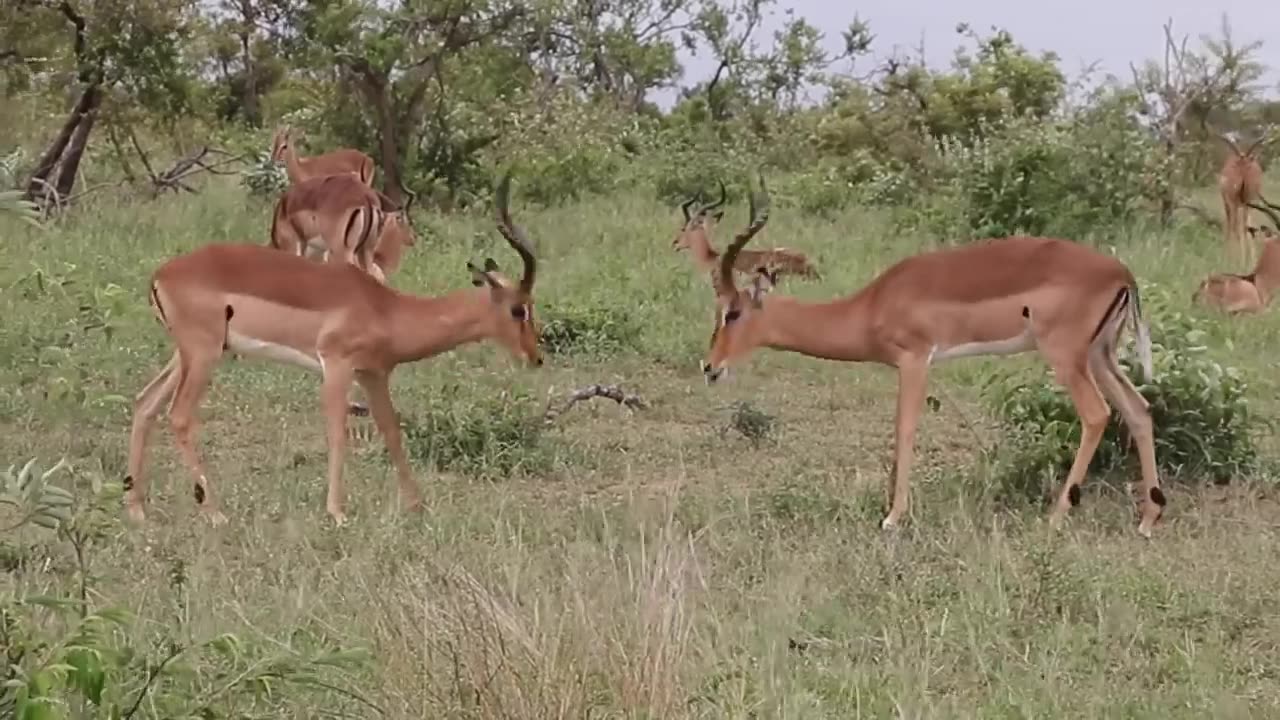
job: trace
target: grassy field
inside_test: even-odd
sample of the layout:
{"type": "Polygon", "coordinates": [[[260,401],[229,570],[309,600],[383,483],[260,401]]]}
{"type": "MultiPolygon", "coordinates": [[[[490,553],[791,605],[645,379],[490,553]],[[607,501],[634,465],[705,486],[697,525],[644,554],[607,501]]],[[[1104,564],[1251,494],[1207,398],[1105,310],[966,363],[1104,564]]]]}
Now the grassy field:
{"type": "MultiPolygon", "coordinates": [[[[493,346],[472,347],[397,371],[392,394],[414,434],[415,469],[427,501],[422,516],[400,514],[391,470],[377,439],[360,441],[348,464],[348,526],[335,530],[324,512],[325,449],[316,377],[293,368],[238,361],[222,365],[202,412],[201,445],[230,524],[215,529],[197,519],[189,481],[164,430],[153,435],[149,524],[139,530],[118,522],[90,554],[95,603],[125,605],[140,618],[133,632],[198,640],[228,632],[291,649],[336,645],[368,648],[373,661],[348,680],[387,717],[640,718],[1275,717],[1280,711],[1280,501],[1265,478],[1241,478],[1227,487],[1169,486],[1170,505],[1153,541],[1140,540],[1129,500],[1092,478],[1066,529],[1054,534],[1043,521],[1043,508],[1011,508],[994,501],[982,449],[1001,445],[978,388],[996,367],[1043,371],[1036,358],[960,361],[935,371],[930,388],[942,402],[920,427],[911,519],[892,536],[877,530],[891,453],[895,374],[885,367],[827,363],[763,351],[726,384],[705,387],[697,367],[710,329],[712,296],[703,276],[669,247],[680,214],[642,198],[623,197],[516,215],[539,245],[538,313],[598,330],[598,349],[562,321],[560,334],[576,353],[553,354],[539,371],[518,369],[493,346]],[[633,414],[604,399],[568,410],[547,430],[534,426],[548,398],[594,382],[618,382],[652,406],[633,414]],[[509,432],[508,443],[469,451],[491,432],[509,432]],[[432,429],[458,439],[453,450],[430,445],[432,429]],[[435,471],[429,454],[470,459],[435,471]]],[[[0,269],[0,461],[70,458],[80,476],[118,484],[124,473],[130,400],[169,355],[167,340],[146,306],[146,277],[163,259],[212,241],[265,242],[269,208],[234,188],[213,189],[198,197],[89,208],[44,233],[0,224],[7,259],[0,269]]],[[[757,244],[781,243],[816,254],[826,274],[819,284],[786,283],[780,291],[816,298],[852,291],[894,261],[935,241],[894,231],[885,218],[862,210],[824,221],[779,206],[757,244]]],[[[466,284],[465,261],[491,255],[507,270],[519,263],[484,218],[428,218],[430,230],[391,281],[398,288],[433,294],[466,284]]],[[[1185,228],[1175,233],[1137,230],[1088,239],[1116,250],[1142,280],[1187,299],[1204,272],[1227,269],[1217,233],[1185,228]]],[[[1280,345],[1280,323],[1275,314],[1213,324],[1212,353],[1246,373],[1263,413],[1279,412],[1273,354],[1280,345]]],[[[364,704],[284,687],[297,717],[378,717],[364,704]]],[[[67,553],[50,550],[48,558],[4,579],[34,593],[70,583],[67,553]]]]}

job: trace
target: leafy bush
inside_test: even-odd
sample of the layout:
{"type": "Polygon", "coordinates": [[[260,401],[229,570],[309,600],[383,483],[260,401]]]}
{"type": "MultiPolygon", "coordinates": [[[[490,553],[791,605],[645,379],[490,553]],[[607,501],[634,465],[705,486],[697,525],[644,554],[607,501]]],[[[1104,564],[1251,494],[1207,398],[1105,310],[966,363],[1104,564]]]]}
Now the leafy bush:
{"type": "MultiPolygon", "coordinates": [[[[66,718],[113,718],[239,717],[250,711],[278,716],[298,697],[272,691],[277,684],[287,684],[326,696],[325,702],[374,708],[332,673],[358,667],[367,661],[365,653],[340,648],[313,652],[297,651],[275,642],[244,641],[227,632],[199,642],[186,642],[191,629],[183,626],[185,613],[176,613],[176,621],[163,635],[140,642],[130,614],[120,607],[91,608],[89,552],[116,530],[121,487],[93,477],[75,493],[53,483],[56,475],[77,475],[65,460],[42,472],[33,458],[20,471],[11,466],[0,479],[0,508],[8,508],[18,520],[0,519],[0,541],[9,540],[11,533],[26,526],[48,529],[74,551],[74,589],[47,596],[0,592],[0,644],[5,660],[0,675],[0,716],[22,720],[66,718]]],[[[181,596],[186,574],[179,567],[170,577],[177,595],[181,596]]],[[[51,543],[45,553],[57,550],[51,543]]]]}
{"type": "Polygon", "coordinates": [[[945,236],[959,231],[978,238],[1023,234],[1079,236],[1133,217],[1157,188],[1152,178],[1161,174],[1153,140],[1126,115],[1123,102],[1110,105],[1095,107],[1074,117],[1053,122],[1008,115],[973,139],[944,138],[939,144],[938,188],[928,195],[933,208],[927,214],[934,229],[945,236]]]}
{"type": "Polygon", "coordinates": [[[403,420],[407,449],[413,457],[441,470],[450,470],[485,478],[508,477],[518,471],[532,475],[546,474],[551,468],[552,456],[542,432],[541,412],[535,405],[534,399],[527,394],[503,392],[493,396],[478,395],[474,386],[466,387],[451,383],[436,395],[437,403],[427,413],[403,420]]]}
{"type": "Polygon", "coordinates": [[[540,344],[544,351],[551,354],[603,357],[638,348],[642,328],[632,315],[617,306],[609,305],[597,305],[584,307],[567,306],[549,307],[542,317],[540,331],[540,344]]]}
{"type": "Polygon", "coordinates": [[[288,175],[283,165],[277,163],[270,158],[270,154],[265,152],[254,154],[252,161],[245,170],[241,171],[241,183],[252,195],[262,197],[274,197],[288,187],[288,175]]]}
{"type": "MultiPolygon", "coordinates": [[[[1154,429],[1157,463],[1162,475],[1193,484],[1208,479],[1220,484],[1255,471],[1260,467],[1256,436],[1271,423],[1250,411],[1247,386],[1239,370],[1211,359],[1203,342],[1206,334],[1195,317],[1180,312],[1162,311],[1152,325],[1154,381],[1143,385],[1136,363],[1126,363],[1129,376],[1150,405],[1154,429]]],[[[1033,499],[1057,490],[1069,469],[1080,440],[1082,426],[1068,395],[1047,376],[1037,380],[996,384],[994,398],[996,415],[1017,450],[1011,455],[997,458],[1000,486],[1011,494],[1033,499]]],[[[1115,409],[1091,465],[1091,472],[1110,473],[1138,462],[1115,409]]],[[[1168,300],[1158,294],[1143,305],[1150,313],[1168,300]]]]}

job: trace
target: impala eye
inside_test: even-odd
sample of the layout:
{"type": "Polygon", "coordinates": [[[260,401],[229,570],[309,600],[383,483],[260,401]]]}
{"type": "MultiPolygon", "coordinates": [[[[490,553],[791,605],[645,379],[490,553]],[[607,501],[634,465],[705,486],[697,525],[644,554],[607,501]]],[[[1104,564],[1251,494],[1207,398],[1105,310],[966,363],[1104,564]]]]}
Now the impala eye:
{"type": "Polygon", "coordinates": [[[523,306],[516,306],[511,309],[511,314],[514,319],[522,321],[526,318],[527,314],[526,308],[523,306]]]}

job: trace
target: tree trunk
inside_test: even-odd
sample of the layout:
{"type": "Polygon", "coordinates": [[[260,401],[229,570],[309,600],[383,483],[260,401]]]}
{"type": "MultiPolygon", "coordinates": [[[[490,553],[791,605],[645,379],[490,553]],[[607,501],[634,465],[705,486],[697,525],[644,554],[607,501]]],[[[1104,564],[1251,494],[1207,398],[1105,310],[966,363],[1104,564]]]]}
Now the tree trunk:
{"type": "MultiPolygon", "coordinates": [[[[58,134],[42,156],[31,176],[24,195],[25,199],[35,202],[46,196],[50,176],[61,161],[73,136],[82,123],[93,113],[101,103],[102,93],[99,85],[95,83],[87,86],[68,116],[58,134]]],[[[63,183],[62,177],[58,178],[58,186],[63,183]]],[[[79,152],[74,164],[78,167],[79,152]]],[[[79,151],[83,152],[83,144],[79,151]]],[[[85,135],[87,139],[87,129],[85,135]]]]}
{"type": "Polygon", "coordinates": [[[59,166],[58,178],[55,184],[59,197],[64,199],[70,196],[71,192],[74,187],[80,163],[87,145],[88,139],[97,118],[97,102],[94,106],[85,114],[73,133],[63,158],[59,166]]]}

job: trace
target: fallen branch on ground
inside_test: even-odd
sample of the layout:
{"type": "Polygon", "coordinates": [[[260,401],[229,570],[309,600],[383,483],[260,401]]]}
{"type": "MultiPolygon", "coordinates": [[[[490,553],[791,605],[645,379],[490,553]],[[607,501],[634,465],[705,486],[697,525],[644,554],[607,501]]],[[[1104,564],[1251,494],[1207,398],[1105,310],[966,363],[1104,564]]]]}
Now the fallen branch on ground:
{"type": "Polygon", "coordinates": [[[580,402],[598,397],[610,399],[631,410],[645,409],[649,407],[648,403],[637,395],[625,393],[618,385],[610,385],[592,384],[570,393],[562,405],[558,408],[554,406],[554,401],[549,401],[544,417],[545,424],[551,425],[558,416],[580,402]]]}

